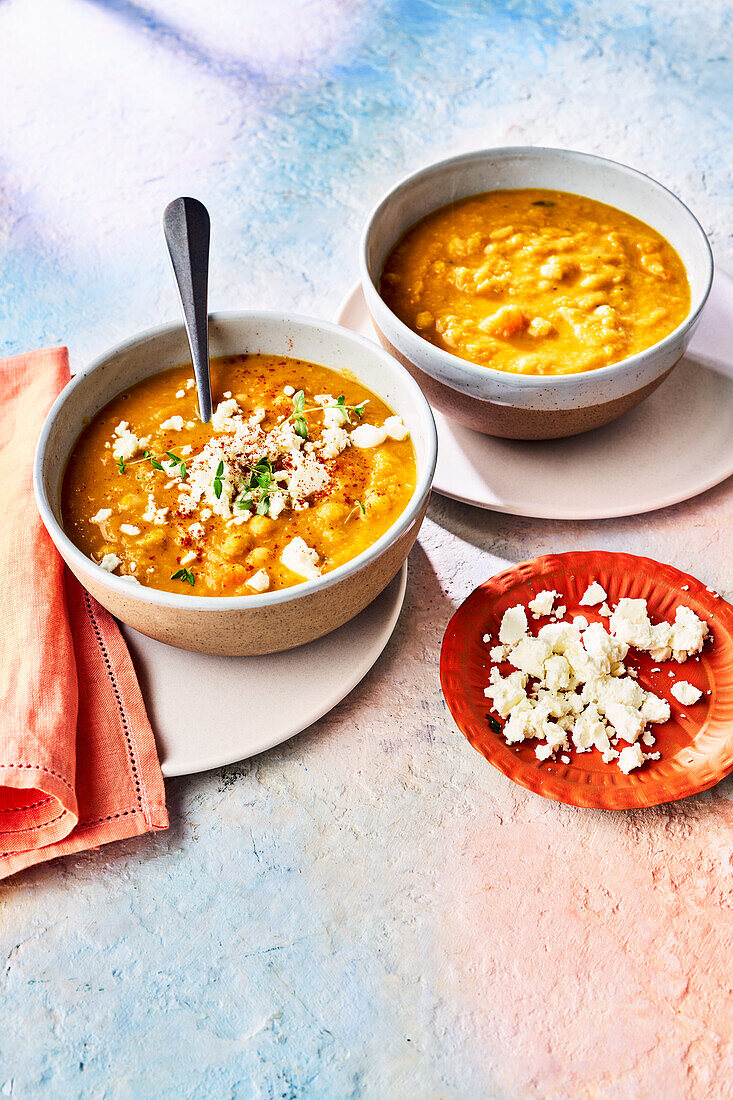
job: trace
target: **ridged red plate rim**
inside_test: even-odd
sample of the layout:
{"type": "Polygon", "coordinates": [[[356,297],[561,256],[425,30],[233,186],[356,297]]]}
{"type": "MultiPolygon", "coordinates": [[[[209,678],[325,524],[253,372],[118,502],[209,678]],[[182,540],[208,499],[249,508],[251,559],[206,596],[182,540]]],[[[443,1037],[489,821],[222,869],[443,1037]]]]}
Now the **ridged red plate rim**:
{"type": "MultiPolygon", "coordinates": [[[[483,583],[463,602],[450,621],[443,640],[440,663],[441,688],[453,718],[474,748],[509,779],[544,797],[575,806],[609,809],[641,808],[676,800],[711,788],[733,769],[733,607],[693,576],[649,558],[603,551],[585,551],[543,556],[511,567],[483,583]],[[594,579],[603,586],[612,605],[623,597],[646,599],[652,621],[673,620],[677,606],[684,603],[709,623],[714,639],[707,641],[699,662],[692,658],[680,665],[673,661],[656,664],[647,654],[630,653],[630,663],[637,668],[639,683],[670,701],[673,717],[665,724],[651,727],[662,757],[625,776],[615,764],[604,765],[597,750],[581,754],[570,752],[571,763],[535,759],[536,740],[509,747],[489,726],[490,703],[484,695],[492,662],[482,635],[490,633],[495,644],[504,610],[518,603],[526,603],[545,588],[558,590],[567,609],[566,620],[581,613],[589,620],[606,622],[595,608],[580,606],[580,598],[594,579]],[[695,706],[682,707],[669,692],[675,680],[688,680],[704,692],[695,706]]],[[[532,624],[538,628],[547,618],[532,624]]]]}

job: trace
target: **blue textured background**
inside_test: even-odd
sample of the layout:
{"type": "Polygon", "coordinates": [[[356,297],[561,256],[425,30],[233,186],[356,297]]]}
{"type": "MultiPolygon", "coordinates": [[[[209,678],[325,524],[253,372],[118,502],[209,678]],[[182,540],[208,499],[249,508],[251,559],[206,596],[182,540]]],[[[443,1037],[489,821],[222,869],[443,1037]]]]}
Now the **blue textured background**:
{"type": "MultiPolygon", "coordinates": [[[[655,1095],[654,1080],[671,1081],[666,1097],[717,1095],[705,1073],[723,1054],[704,1046],[721,1021],[713,999],[697,1016],[680,1000],[667,1017],[640,975],[635,1009],[653,1016],[656,1041],[640,1027],[605,1056],[610,1026],[590,993],[564,994],[550,981],[517,998],[511,945],[494,957],[487,945],[508,913],[479,908],[487,898],[513,897],[501,868],[528,865],[558,874],[557,899],[582,896],[583,845],[600,865],[614,844],[632,866],[676,858],[664,846],[685,827],[689,849],[709,860],[710,800],[639,817],[582,814],[543,802],[510,785],[465,745],[446,716],[437,684],[436,653],[448,615],[473,585],[509,561],[571,546],[636,549],[696,570],[725,593],[727,555],[707,553],[730,530],[731,494],[722,489],[650,520],[571,525],[518,520],[435,501],[414,556],[406,610],[385,656],[350,698],[307,734],[257,760],[216,773],[168,783],[171,831],[38,868],[0,886],[0,1096],[351,1097],[614,1097],[655,1095]],[[499,853],[490,876],[470,878],[491,852],[499,853]],[[562,1041],[553,1032],[575,1019],[562,1041]]],[[[489,144],[556,144],[602,153],[647,171],[679,193],[699,215],[724,266],[732,267],[733,21],[729,3],[601,3],[420,0],[283,0],[241,5],[220,0],[0,0],[0,345],[7,352],[67,342],[76,367],[130,333],[176,317],[176,302],[159,229],[160,210],[175,194],[194,193],[210,207],[213,223],[211,308],[287,307],[330,318],[356,275],[356,247],[365,212],[394,178],[444,154],[489,144]]],[[[530,877],[517,897],[517,941],[542,937],[548,914],[530,877]]],[[[600,996],[620,1019],[628,1009],[628,986],[606,974],[600,996]]],[[[605,934],[588,909],[573,925],[576,941],[593,946],[605,934]]],[[[643,913],[624,926],[641,959],[650,938],[643,913]]],[[[729,783],[713,796],[716,814],[731,804],[729,783]]],[[[731,832],[719,816],[713,833],[722,851],[731,832]]],[[[571,963],[562,951],[555,964],[561,988],[571,963]]]]}

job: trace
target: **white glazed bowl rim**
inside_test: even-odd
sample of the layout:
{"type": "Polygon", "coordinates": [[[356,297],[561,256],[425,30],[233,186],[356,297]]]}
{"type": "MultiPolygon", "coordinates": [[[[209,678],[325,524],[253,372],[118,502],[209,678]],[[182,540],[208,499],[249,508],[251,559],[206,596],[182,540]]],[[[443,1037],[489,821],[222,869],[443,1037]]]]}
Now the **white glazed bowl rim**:
{"type": "Polygon", "coordinates": [[[96,577],[113,591],[142,603],[184,610],[207,611],[246,610],[282,604],[326,589],[361,570],[399,539],[415,520],[430,493],[437,457],[437,433],[431,409],[419,386],[399,363],[374,342],[341,326],[302,315],[278,311],[251,310],[209,313],[209,322],[246,321],[297,324],[334,333],[352,343],[363,347],[380,360],[387,370],[401,376],[411,392],[424,435],[425,455],[423,462],[417,456],[418,472],[415,490],[403,512],[380,538],[354,558],[319,578],[270,593],[227,597],[216,597],[172,593],[131,583],[107,571],[85,555],[70,539],[57,519],[44,488],[44,470],[46,449],[53,424],[71,393],[94,372],[119,354],[151,339],[176,331],[183,331],[183,324],[174,322],[142,331],[104,352],[71,379],[53,403],[44,422],[35,452],[33,471],[33,486],[39,513],[55,544],[63,546],[65,558],[74,562],[82,574],[94,569],[96,577]]]}
{"type": "Polygon", "coordinates": [[[402,178],[380,199],[368,217],[360,242],[360,267],[363,282],[368,284],[401,333],[410,341],[417,338],[428,346],[428,354],[447,367],[463,370],[467,375],[486,380],[491,379],[512,386],[569,387],[586,378],[603,379],[622,373],[643,361],[649,354],[673,345],[681,333],[687,331],[695,324],[705,305],[712,285],[714,264],[711,246],[699,221],[690,209],[676,194],[647,174],[611,159],[577,151],[543,146],[501,146],[457,155],[434,162],[402,178]],[[681,215],[689,219],[696,229],[707,270],[704,285],[683,321],[669,334],[653,345],[615,363],[592,370],[562,375],[523,375],[473,363],[440,348],[413,331],[387,306],[369,269],[367,257],[373,226],[385,208],[400,191],[405,191],[434,172],[451,165],[459,168],[468,163],[532,153],[540,157],[592,162],[608,170],[640,180],[653,191],[663,192],[678,205],[681,215]]]}

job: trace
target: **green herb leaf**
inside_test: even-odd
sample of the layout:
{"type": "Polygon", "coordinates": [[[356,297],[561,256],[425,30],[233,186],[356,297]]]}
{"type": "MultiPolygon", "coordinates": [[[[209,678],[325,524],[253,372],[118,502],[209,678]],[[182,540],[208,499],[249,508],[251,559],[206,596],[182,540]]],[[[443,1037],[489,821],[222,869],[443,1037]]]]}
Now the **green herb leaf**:
{"type": "Polygon", "coordinates": [[[118,458],[118,474],[124,474],[125,470],[125,463],[123,458],[118,458]]]}
{"type": "Polygon", "coordinates": [[[183,462],[181,458],[170,451],[165,451],[166,455],[174,462],[179,465],[183,462]]]}
{"type": "Polygon", "coordinates": [[[353,410],[359,419],[362,419],[365,407],[369,400],[365,400],[358,405],[353,407],[353,410]]]}
{"type": "Polygon", "coordinates": [[[270,504],[270,500],[269,496],[263,496],[259,502],[256,511],[257,515],[267,515],[269,511],[270,504]]]}
{"type": "Polygon", "coordinates": [[[294,421],[294,429],[297,435],[307,441],[308,436],[308,428],[305,419],[301,418],[296,418],[294,421]]]}
{"type": "Polygon", "coordinates": [[[154,457],[150,457],[150,462],[152,467],[158,471],[163,472],[163,467],[161,463],[154,457]]]}
{"type": "Polygon", "coordinates": [[[188,583],[193,587],[195,584],[195,576],[192,570],[189,570],[185,568],[182,568],[171,575],[171,579],[181,580],[188,583]]]}
{"type": "Polygon", "coordinates": [[[362,515],[366,515],[366,509],[363,503],[360,499],[356,498],[355,502],[358,506],[362,514],[362,515]]]}
{"type": "Polygon", "coordinates": [[[220,499],[222,492],[222,483],[221,478],[224,471],[224,464],[222,459],[218,465],[215,474],[213,484],[214,493],[217,499],[220,499]]]}
{"type": "Polygon", "coordinates": [[[488,724],[493,732],[500,735],[502,731],[502,727],[496,718],[491,715],[487,715],[488,724]]]}
{"type": "Polygon", "coordinates": [[[302,413],[305,408],[305,395],[303,390],[298,390],[293,397],[293,409],[295,413],[302,413]]]}
{"type": "Polygon", "coordinates": [[[182,481],[186,479],[187,474],[187,470],[185,462],[180,462],[180,476],[182,481]]]}

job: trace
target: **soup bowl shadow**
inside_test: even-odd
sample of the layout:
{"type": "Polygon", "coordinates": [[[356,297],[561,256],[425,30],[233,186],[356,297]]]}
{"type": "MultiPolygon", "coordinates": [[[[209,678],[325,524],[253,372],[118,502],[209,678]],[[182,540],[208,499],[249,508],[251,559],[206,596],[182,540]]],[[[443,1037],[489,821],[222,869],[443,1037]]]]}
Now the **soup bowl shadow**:
{"type": "Polygon", "coordinates": [[[259,353],[288,356],[349,373],[384,400],[405,421],[416,452],[417,485],[404,511],[384,534],[358,556],[317,579],[262,595],[209,597],[166,592],[136,584],[103,570],[68,539],[61,522],[61,488],[68,459],[82,429],[117,394],[152,374],[191,361],[184,329],[178,323],[142,333],[101,356],[67,385],[50,410],[38,441],[34,465],[34,490],[39,511],[47,531],[70,570],[98,602],[124,623],[159,641],[188,650],[219,655],[259,655],[290,649],[325,635],[351,619],[376,598],[398,572],[417,537],[428,503],[437,455],[437,439],[432,413],[417,383],[391,356],[367,339],[330,323],[284,313],[250,312],[212,314],[208,324],[212,357],[259,353]]]}
{"type": "Polygon", "coordinates": [[[494,436],[529,440],[568,437],[604,425],[635,407],[661,384],[684,354],[705,306],[713,276],[712,251],[701,225],[684,203],[667,189],[641,172],[599,157],[567,150],[535,147],[503,147],[460,155],[434,164],[400,181],[377,205],[368,220],[362,238],[360,258],[362,288],[380,343],[413,374],[433,407],[471,429],[494,436]],[[402,322],[379,295],[379,282],[384,263],[395,244],[411,226],[434,210],[471,195],[496,189],[546,188],[578,194],[621,209],[653,227],[673,245],[683,261],[690,285],[691,303],[687,316],[675,330],[653,346],[618,362],[590,371],[554,376],[515,374],[467,361],[432,344],[402,322]]]}

